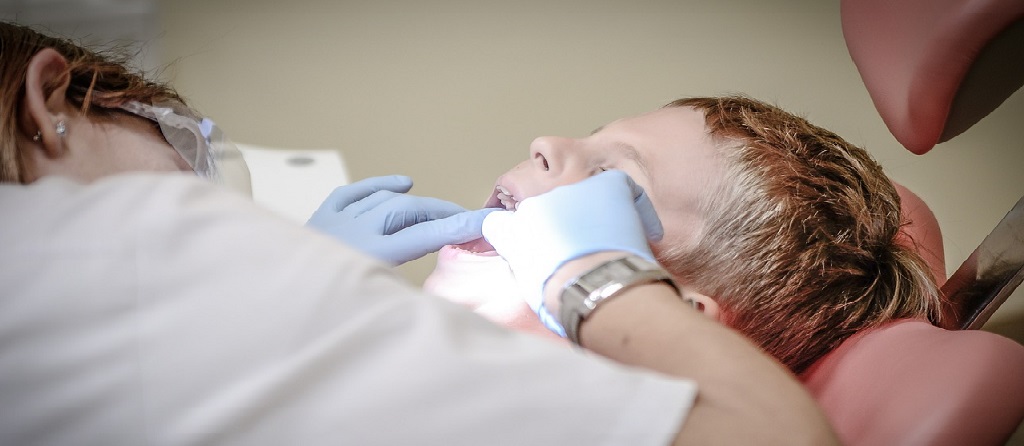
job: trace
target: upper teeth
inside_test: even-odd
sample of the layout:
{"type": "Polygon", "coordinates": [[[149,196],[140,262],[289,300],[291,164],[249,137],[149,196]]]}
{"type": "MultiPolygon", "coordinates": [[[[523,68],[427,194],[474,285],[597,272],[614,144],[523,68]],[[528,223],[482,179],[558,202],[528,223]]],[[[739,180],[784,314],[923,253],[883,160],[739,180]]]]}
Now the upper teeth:
{"type": "Polygon", "coordinates": [[[496,188],[498,192],[496,196],[500,201],[506,210],[513,211],[517,209],[519,202],[512,195],[505,186],[498,185],[496,188]]]}

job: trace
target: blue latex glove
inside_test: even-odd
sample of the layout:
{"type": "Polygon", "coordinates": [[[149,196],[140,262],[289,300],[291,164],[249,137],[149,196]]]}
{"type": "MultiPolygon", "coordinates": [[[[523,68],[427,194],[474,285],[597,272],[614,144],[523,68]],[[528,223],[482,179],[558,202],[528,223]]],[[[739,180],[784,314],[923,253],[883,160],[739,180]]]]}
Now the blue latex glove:
{"type": "Polygon", "coordinates": [[[370,178],[336,188],[309,219],[306,225],[327,233],[368,254],[395,265],[419,258],[448,244],[464,243],[481,237],[481,227],[484,216],[495,209],[469,211],[456,204],[438,199],[404,194],[412,188],[412,180],[405,176],[395,175],[370,178]]]}
{"type": "Polygon", "coordinates": [[[625,251],[655,261],[647,240],[658,241],[663,235],[663,229],[648,196],[622,171],[610,170],[588,178],[578,183],[556,188],[550,192],[521,201],[516,212],[504,211],[494,212],[486,217],[483,224],[483,235],[509,264],[527,302],[548,328],[564,337],[564,330],[558,320],[546,308],[543,302],[543,291],[545,283],[562,264],[583,255],[604,251],[625,251]]]}

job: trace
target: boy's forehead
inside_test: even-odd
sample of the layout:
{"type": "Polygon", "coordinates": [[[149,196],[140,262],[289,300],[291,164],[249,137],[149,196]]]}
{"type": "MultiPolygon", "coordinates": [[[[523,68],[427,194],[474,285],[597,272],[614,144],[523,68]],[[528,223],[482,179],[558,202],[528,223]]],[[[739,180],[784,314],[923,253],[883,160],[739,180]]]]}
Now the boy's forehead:
{"type": "Polygon", "coordinates": [[[656,135],[660,134],[664,136],[689,136],[696,137],[706,133],[705,121],[703,113],[691,107],[664,107],[636,115],[620,118],[600,126],[593,130],[590,134],[592,135],[604,132],[611,132],[621,130],[638,131],[656,135]]]}
{"type": "Polygon", "coordinates": [[[590,135],[604,136],[620,139],[641,148],[641,152],[652,150],[659,151],[666,149],[671,151],[682,150],[691,150],[709,143],[708,134],[703,113],[690,107],[666,107],[638,115],[618,119],[595,129],[590,135]]]}
{"type": "Polygon", "coordinates": [[[650,175],[653,185],[664,193],[676,196],[683,194],[701,194],[711,189],[722,170],[722,161],[706,130],[703,113],[689,107],[668,107],[617,121],[606,128],[607,132],[620,132],[637,150],[651,168],[650,175]]]}

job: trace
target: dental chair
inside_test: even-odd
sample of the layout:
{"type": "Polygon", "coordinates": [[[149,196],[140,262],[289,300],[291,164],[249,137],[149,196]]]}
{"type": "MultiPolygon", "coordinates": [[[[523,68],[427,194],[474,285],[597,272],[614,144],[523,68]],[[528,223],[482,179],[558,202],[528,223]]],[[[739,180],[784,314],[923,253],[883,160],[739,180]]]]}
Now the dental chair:
{"type": "MultiPolygon", "coordinates": [[[[813,365],[800,378],[815,397],[846,445],[1004,445],[1024,421],[1024,346],[993,333],[978,330],[1024,279],[1024,197],[949,279],[945,280],[939,225],[925,204],[908,190],[899,188],[904,200],[904,214],[910,221],[902,240],[918,248],[937,274],[945,300],[941,328],[923,320],[903,320],[857,334],[813,365]]],[[[1024,84],[1024,0],[841,0],[841,20],[849,52],[881,117],[897,140],[914,154],[924,154],[937,144],[961,134],[991,112],[1024,84]]]]}

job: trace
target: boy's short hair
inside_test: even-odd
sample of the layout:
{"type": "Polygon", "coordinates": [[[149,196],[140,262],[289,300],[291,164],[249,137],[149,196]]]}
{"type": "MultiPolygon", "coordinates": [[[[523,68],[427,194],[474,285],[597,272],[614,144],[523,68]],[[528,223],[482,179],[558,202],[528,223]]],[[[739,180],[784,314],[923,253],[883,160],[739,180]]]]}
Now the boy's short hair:
{"type": "Polygon", "coordinates": [[[726,165],[726,173],[719,190],[713,191],[701,205],[705,229],[693,246],[660,248],[658,260],[678,278],[717,300],[726,324],[743,333],[798,374],[856,332],[901,318],[926,318],[937,324],[940,314],[940,296],[930,270],[917,252],[897,242],[901,221],[900,197],[892,183],[866,151],[848,143],[833,133],[771,105],[745,97],[681,98],[666,107],[691,107],[705,114],[706,130],[726,165]]]}

